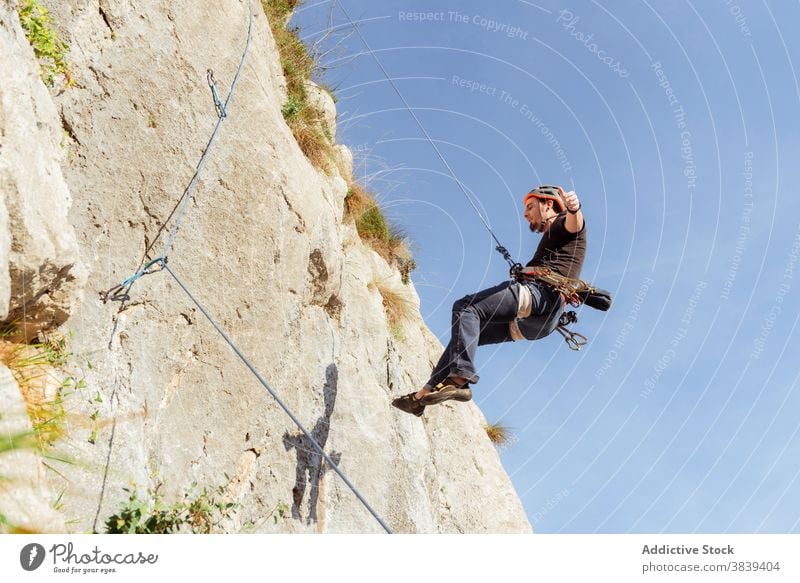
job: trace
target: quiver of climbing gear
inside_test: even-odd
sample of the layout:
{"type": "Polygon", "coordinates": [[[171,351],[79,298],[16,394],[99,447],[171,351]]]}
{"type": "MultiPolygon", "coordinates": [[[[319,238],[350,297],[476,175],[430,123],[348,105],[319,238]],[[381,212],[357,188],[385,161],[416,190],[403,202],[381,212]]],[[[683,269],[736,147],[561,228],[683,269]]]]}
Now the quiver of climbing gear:
{"type": "Polygon", "coordinates": [[[609,291],[598,288],[591,287],[577,293],[582,303],[592,308],[602,311],[607,311],[612,306],[612,297],[609,291]]]}

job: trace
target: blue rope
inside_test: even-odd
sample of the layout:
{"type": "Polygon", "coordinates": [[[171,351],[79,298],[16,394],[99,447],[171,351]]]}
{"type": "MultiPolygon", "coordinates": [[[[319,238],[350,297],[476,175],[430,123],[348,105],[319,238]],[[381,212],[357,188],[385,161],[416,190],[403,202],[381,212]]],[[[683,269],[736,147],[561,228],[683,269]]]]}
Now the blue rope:
{"type": "Polygon", "coordinates": [[[369,504],[338,466],[329,456],[322,447],[304,427],[291,411],[281,400],[276,393],[249,361],[241,351],[225,333],[201,304],[195,298],[189,290],[168,265],[164,264],[164,268],[175,280],[189,298],[233,350],[239,358],[248,368],[279,405],[317,450],[325,460],[342,479],[364,506],[389,534],[394,534],[389,527],[369,504]]]}
{"type": "MultiPolygon", "coordinates": [[[[195,172],[186,191],[173,228],[161,254],[161,257],[166,258],[178,230],[184,214],[189,202],[193,196],[196,185],[219,129],[224,121],[227,117],[227,108],[239,79],[249,48],[252,36],[252,23],[253,19],[252,0],[249,0],[249,18],[246,44],[238,67],[235,74],[229,91],[224,104],[219,106],[220,112],[217,122],[207,145],[198,164],[195,172]]],[[[212,94],[217,102],[219,102],[214,85],[211,86],[212,94]]]]}
{"type": "Polygon", "coordinates": [[[138,272],[122,282],[119,286],[125,288],[129,287],[137,280],[144,275],[151,273],[153,272],[148,270],[155,264],[159,263],[163,266],[165,263],[165,259],[162,256],[148,263],[140,270],[138,272]]]}
{"type": "Polygon", "coordinates": [[[145,275],[151,273],[147,268],[156,263],[165,264],[176,234],[180,226],[188,204],[193,197],[196,186],[207,159],[222,123],[227,117],[227,109],[239,78],[251,43],[253,15],[252,0],[249,0],[249,17],[246,43],[238,66],[225,101],[221,102],[216,87],[216,82],[213,75],[213,71],[208,70],[208,81],[218,114],[218,118],[213,131],[197,165],[194,173],[188,185],[181,196],[174,225],[160,255],[155,259],[119,284],[103,294],[106,298],[118,290],[127,288],[126,294],[132,284],[145,275]]]}

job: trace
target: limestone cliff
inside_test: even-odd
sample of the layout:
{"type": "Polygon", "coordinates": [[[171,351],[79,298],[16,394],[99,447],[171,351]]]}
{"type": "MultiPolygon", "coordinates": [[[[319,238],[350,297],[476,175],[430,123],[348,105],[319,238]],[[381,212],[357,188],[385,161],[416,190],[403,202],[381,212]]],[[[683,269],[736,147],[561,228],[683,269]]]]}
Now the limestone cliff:
{"type": "MultiPolygon", "coordinates": [[[[68,46],[73,86],[48,91],[39,78],[35,58],[21,31],[14,1],[0,0],[0,41],[6,63],[0,91],[0,308],[9,320],[26,321],[25,338],[56,328],[71,335],[70,348],[88,386],[69,403],[68,431],[58,448],[73,461],[34,479],[48,481],[52,492],[66,486],[59,511],[74,532],[97,530],[126,497],[123,487],[163,483],[165,497],[178,497],[190,484],[225,485],[226,496],[240,505],[226,529],[266,532],[382,532],[378,524],[302,435],[165,271],[138,279],[127,302],[103,302],[99,293],[134,273],[150,243],[164,244],[160,229],[186,187],[218,118],[205,75],[212,68],[221,92],[227,93],[245,44],[248,20],[248,1],[174,3],[165,1],[80,0],[47,3],[68,46]],[[292,509],[284,520],[265,520],[281,501],[292,509]]],[[[345,179],[316,170],[302,153],[280,114],[286,90],[275,43],[260,4],[254,1],[252,41],[236,92],[168,257],[170,266],[385,520],[397,532],[530,532],[530,527],[519,500],[482,426],[486,422],[474,403],[430,407],[421,420],[390,408],[390,399],[420,387],[442,347],[419,318],[417,293],[382,258],[362,243],[352,223],[344,218],[345,179]],[[414,304],[416,316],[404,323],[401,335],[389,332],[381,292],[388,289],[414,304]]],[[[30,519],[30,527],[54,531],[65,527],[51,516],[49,522],[30,519]]]]}

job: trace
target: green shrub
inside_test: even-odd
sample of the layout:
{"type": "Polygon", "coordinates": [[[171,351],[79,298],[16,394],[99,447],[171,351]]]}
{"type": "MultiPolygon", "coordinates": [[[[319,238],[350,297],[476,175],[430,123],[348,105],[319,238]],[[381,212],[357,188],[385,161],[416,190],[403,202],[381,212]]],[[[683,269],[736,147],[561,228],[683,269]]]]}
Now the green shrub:
{"type": "Polygon", "coordinates": [[[218,487],[215,494],[210,493],[205,487],[198,496],[191,496],[196,485],[194,482],[185,493],[182,500],[173,504],[165,504],[159,489],[164,484],[159,484],[153,489],[149,489],[145,499],[140,499],[136,489],[124,489],[129,495],[128,500],[121,505],[120,512],[109,517],[105,523],[106,534],[160,534],[184,532],[207,534],[221,530],[220,522],[231,517],[238,504],[224,501],[216,497],[224,495],[224,487],[218,487]]]}
{"type": "Polygon", "coordinates": [[[407,246],[407,235],[403,230],[388,221],[372,195],[362,186],[354,182],[350,186],[345,198],[345,206],[346,216],[352,217],[355,222],[357,231],[362,239],[388,262],[399,269],[403,283],[408,284],[410,280],[410,272],[417,267],[407,246]]]}
{"type": "Polygon", "coordinates": [[[281,111],[284,118],[287,122],[296,116],[301,112],[303,105],[296,97],[292,96],[283,104],[281,111]]]}
{"type": "Polygon", "coordinates": [[[35,0],[24,0],[18,3],[18,11],[21,25],[34,51],[35,55],[40,62],[41,76],[46,85],[53,87],[56,75],[62,75],[66,78],[68,86],[72,84],[66,57],[68,46],[58,37],[53,28],[53,22],[49,11],[35,0]]]}
{"type": "Polygon", "coordinates": [[[397,265],[401,275],[402,284],[403,283],[407,285],[410,283],[410,274],[417,266],[416,261],[412,258],[397,257],[397,265]]]}

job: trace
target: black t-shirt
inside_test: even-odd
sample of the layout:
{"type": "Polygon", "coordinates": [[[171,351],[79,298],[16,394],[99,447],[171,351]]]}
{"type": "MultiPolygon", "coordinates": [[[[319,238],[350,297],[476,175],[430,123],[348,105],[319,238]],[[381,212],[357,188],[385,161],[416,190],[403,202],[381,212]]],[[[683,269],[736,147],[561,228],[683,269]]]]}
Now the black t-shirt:
{"type": "Polygon", "coordinates": [[[542,266],[547,267],[560,274],[569,278],[578,279],[584,260],[586,248],[586,231],[585,220],[581,230],[577,233],[571,233],[565,228],[566,212],[561,212],[552,222],[548,230],[543,234],[533,258],[528,262],[527,266],[542,266]]]}

